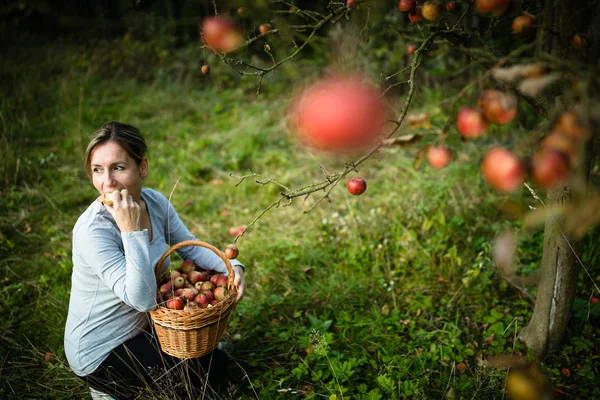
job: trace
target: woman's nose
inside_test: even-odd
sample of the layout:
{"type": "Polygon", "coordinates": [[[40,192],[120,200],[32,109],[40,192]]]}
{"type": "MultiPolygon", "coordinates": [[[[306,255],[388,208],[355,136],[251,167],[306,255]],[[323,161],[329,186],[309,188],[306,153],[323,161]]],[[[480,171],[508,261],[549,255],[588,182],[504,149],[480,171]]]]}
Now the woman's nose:
{"type": "Polygon", "coordinates": [[[113,173],[114,172],[109,170],[105,172],[104,177],[104,185],[106,186],[113,187],[116,185],[116,181],[113,174],[113,173]]]}

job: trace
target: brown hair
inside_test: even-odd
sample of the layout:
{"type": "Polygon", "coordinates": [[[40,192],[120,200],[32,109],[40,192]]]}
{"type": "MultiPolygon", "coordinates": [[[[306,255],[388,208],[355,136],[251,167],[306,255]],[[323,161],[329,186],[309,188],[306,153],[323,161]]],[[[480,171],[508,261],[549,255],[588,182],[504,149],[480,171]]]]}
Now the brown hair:
{"type": "Polygon", "coordinates": [[[85,152],[85,170],[91,178],[91,154],[96,146],[112,141],[117,143],[122,146],[129,156],[133,158],[139,166],[145,156],[147,148],[145,140],[138,129],[134,126],[119,122],[113,121],[104,124],[101,128],[91,135],[90,141],[85,152]]]}

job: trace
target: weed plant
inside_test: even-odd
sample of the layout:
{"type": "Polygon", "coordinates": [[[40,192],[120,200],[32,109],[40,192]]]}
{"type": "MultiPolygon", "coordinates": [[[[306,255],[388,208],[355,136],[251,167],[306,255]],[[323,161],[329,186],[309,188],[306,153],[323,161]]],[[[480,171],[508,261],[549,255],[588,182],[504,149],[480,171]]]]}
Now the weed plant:
{"type": "MultiPolygon", "coordinates": [[[[352,198],[341,185],[332,192],[331,199],[307,213],[319,196],[276,208],[257,221],[237,243],[248,270],[246,295],[233,314],[224,341],[232,361],[230,385],[218,391],[207,390],[204,398],[279,399],[285,398],[372,399],[502,399],[506,370],[485,367],[486,356],[524,352],[515,335],[531,316],[532,301],[508,285],[494,269],[490,259],[491,240],[506,228],[520,235],[519,268],[526,275],[539,265],[543,242],[541,230],[528,230],[501,211],[513,201],[522,200],[523,207],[537,205],[527,191],[501,198],[483,183],[478,168],[481,149],[469,144],[458,145],[458,159],[443,171],[412,167],[416,149],[387,149],[360,167],[358,173],[369,182],[366,194],[352,198]]],[[[66,41],[28,49],[0,61],[4,72],[21,78],[5,85],[0,104],[0,264],[0,351],[0,399],[85,399],[88,389],[69,369],[64,356],[63,336],[68,304],[71,272],[71,230],[77,218],[97,196],[82,167],[87,135],[109,120],[120,120],[139,126],[149,142],[150,175],[145,184],[168,195],[185,223],[200,238],[224,249],[232,240],[228,228],[247,225],[277,198],[280,188],[267,177],[293,188],[322,179],[321,166],[331,173],[349,160],[327,157],[302,149],[286,131],[284,116],[291,89],[300,70],[315,75],[321,60],[299,61],[284,72],[267,77],[261,95],[255,95],[256,82],[240,79],[215,61],[209,77],[199,74],[200,56],[195,45],[172,51],[167,42],[138,42],[129,36],[97,43],[92,49],[66,41]],[[252,171],[262,176],[239,180],[252,171]]],[[[568,398],[599,398],[600,304],[591,304],[592,284],[583,272],[564,349],[544,362],[543,369],[568,398]]],[[[582,261],[597,283],[599,274],[599,230],[586,236],[582,261]]],[[[427,107],[443,97],[437,84],[423,89],[415,107],[427,107]]],[[[489,141],[519,140],[525,117],[489,141]]],[[[189,398],[174,389],[163,398],[189,398]]]]}

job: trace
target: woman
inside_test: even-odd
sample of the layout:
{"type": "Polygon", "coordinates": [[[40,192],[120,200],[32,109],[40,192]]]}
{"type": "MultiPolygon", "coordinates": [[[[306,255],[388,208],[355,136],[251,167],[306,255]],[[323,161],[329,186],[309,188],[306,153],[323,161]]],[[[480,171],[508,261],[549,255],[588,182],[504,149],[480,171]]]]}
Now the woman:
{"type": "MultiPolygon", "coordinates": [[[[156,307],[157,285],[155,279],[155,265],[171,244],[196,239],[184,225],[172,206],[163,195],[151,189],[141,187],[148,173],[145,141],[136,127],[118,122],[109,122],[93,134],[85,154],[85,168],[100,195],[78,219],[73,231],[73,266],[71,295],[64,339],[66,356],[73,371],[87,382],[91,388],[125,399],[137,397],[142,390],[169,386],[164,382],[156,382],[175,371],[186,375],[173,381],[192,383],[194,387],[201,387],[206,383],[220,383],[225,375],[226,357],[219,349],[205,357],[184,362],[161,352],[157,342],[151,333],[148,311],[156,307]],[[112,207],[102,202],[105,196],[113,202],[112,207]]],[[[187,246],[177,252],[182,258],[191,260],[201,267],[227,273],[224,262],[210,250],[197,246],[187,246]]],[[[244,267],[238,260],[231,260],[239,299],[243,296],[245,284],[244,267]]],[[[170,262],[168,257],[162,267],[164,271],[170,262]]]]}

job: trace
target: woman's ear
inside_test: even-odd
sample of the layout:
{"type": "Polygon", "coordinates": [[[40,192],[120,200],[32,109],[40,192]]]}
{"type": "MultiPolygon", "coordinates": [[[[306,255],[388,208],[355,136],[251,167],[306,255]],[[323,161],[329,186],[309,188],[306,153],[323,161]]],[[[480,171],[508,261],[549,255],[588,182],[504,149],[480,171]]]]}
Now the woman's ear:
{"type": "Polygon", "coordinates": [[[144,157],[140,163],[140,167],[139,165],[140,171],[140,175],[142,179],[145,179],[147,177],[148,171],[148,161],[146,157],[144,157]]]}

